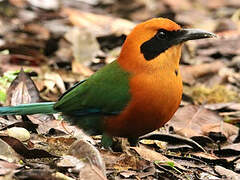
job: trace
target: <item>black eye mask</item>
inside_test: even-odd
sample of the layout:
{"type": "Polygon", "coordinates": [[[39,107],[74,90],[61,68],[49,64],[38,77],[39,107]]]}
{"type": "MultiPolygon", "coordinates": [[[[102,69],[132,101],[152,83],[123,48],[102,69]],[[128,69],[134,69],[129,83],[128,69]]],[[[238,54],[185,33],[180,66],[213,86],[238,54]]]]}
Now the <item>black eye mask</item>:
{"type": "Polygon", "coordinates": [[[159,29],[157,33],[149,40],[145,42],[141,45],[140,50],[146,60],[151,60],[158,56],[158,55],[174,45],[176,45],[184,42],[190,40],[200,39],[216,37],[217,36],[213,33],[198,29],[181,29],[174,31],[168,31],[164,29],[159,29]]]}
{"type": "Polygon", "coordinates": [[[157,33],[149,40],[143,43],[140,48],[141,52],[146,60],[151,60],[158,56],[158,55],[166,50],[172,46],[180,43],[179,36],[180,38],[183,34],[182,31],[168,31],[163,29],[159,29],[157,33]]]}

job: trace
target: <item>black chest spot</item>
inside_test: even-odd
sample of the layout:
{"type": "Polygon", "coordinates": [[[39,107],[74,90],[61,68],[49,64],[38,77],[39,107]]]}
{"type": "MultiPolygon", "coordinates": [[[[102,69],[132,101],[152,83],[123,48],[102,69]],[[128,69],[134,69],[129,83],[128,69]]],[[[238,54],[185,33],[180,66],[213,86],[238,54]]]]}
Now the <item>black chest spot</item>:
{"type": "Polygon", "coordinates": [[[178,76],[178,69],[175,69],[175,75],[178,76]]]}

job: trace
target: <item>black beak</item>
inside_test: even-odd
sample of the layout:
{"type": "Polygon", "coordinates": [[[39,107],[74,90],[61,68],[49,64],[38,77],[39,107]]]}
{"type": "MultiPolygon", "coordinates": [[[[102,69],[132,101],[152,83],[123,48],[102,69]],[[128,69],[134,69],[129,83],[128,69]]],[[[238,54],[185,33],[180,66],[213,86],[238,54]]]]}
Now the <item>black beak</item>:
{"type": "Polygon", "coordinates": [[[209,38],[218,37],[213,33],[198,29],[182,29],[180,30],[179,31],[179,35],[177,39],[178,39],[179,43],[186,42],[184,41],[199,39],[209,38]]]}

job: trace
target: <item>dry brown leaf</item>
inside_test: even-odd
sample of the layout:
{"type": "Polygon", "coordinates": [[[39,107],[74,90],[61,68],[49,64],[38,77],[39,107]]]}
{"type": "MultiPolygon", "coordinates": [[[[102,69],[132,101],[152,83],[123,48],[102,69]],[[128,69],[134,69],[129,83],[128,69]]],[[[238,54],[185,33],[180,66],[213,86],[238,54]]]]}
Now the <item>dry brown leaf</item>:
{"type": "Polygon", "coordinates": [[[119,174],[125,178],[134,178],[132,177],[136,176],[137,172],[135,171],[127,170],[129,171],[124,171],[119,174]]]}
{"type": "Polygon", "coordinates": [[[173,118],[169,121],[169,125],[173,127],[175,132],[180,135],[182,135],[186,137],[199,136],[203,135],[207,132],[206,131],[202,132],[202,127],[205,126],[216,124],[218,123],[220,125],[221,120],[222,122],[222,117],[221,117],[217,114],[214,112],[204,108],[205,107],[199,106],[189,105],[178,109],[173,118]]]}
{"type": "MultiPolygon", "coordinates": [[[[0,160],[0,180],[2,176],[4,178],[3,176],[9,174],[13,173],[15,169],[16,170],[18,168],[22,167],[21,166],[15,163],[11,163],[6,161],[0,160]]],[[[6,180],[7,180],[7,179],[5,176],[6,180]]]]}
{"type": "Polygon", "coordinates": [[[218,157],[212,154],[211,154],[204,152],[195,152],[191,153],[192,155],[198,157],[199,158],[203,158],[212,160],[219,159],[218,157]]]}
{"type": "Polygon", "coordinates": [[[101,35],[102,36],[115,33],[120,34],[128,34],[130,31],[135,25],[135,24],[127,20],[119,18],[115,18],[108,16],[95,14],[74,9],[68,8],[63,8],[63,9],[62,13],[68,16],[70,21],[76,26],[87,29],[91,32],[94,33],[99,36],[101,35]]]}
{"type": "Polygon", "coordinates": [[[70,171],[74,171],[72,172],[77,173],[79,172],[79,177],[80,179],[93,180],[107,180],[106,178],[99,169],[95,166],[90,164],[83,159],[79,159],[73,156],[67,155],[63,156],[62,156],[60,161],[57,164],[58,167],[61,168],[67,168],[69,172],[70,171]]]}
{"type": "Polygon", "coordinates": [[[13,106],[21,104],[37,102],[41,101],[40,100],[40,98],[39,93],[34,83],[30,77],[24,73],[23,69],[22,68],[20,72],[14,81],[11,84],[7,92],[7,100],[6,105],[10,105],[13,106]]]}
{"type": "Polygon", "coordinates": [[[35,36],[37,39],[44,40],[48,40],[50,37],[50,33],[47,28],[46,28],[39,24],[33,23],[29,24],[26,24],[24,27],[24,31],[26,31],[26,32],[35,34],[35,36]]]}
{"type": "Polygon", "coordinates": [[[60,1],[56,0],[50,0],[52,1],[46,0],[40,0],[42,1],[34,0],[27,0],[28,3],[32,6],[34,7],[32,8],[40,8],[46,10],[55,10],[59,9],[60,5],[60,1]]]}
{"type": "Polygon", "coordinates": [[[60,91],[63,94],[66,90],[64,83],[61,77],[58,73],[54,72],[46,72],[44,75],[45,82],[44,80],[44,82],[46,87],[50,90],[54,89],[54,86],[58,86],[57,87],[60,91]]]}
{"type": "Polygon", "coordinates": [[[57,166],[61,168],[74,168],[75,171],[80,171],[82,167],[83,168],[86,164],[86,163],[83,159],[79,159],[73,156],[67,155],[63,155],[65,156],[62,156],[60,160],[59,161],[58,163],[57,161],[57,166]]]}
{"type": "Polygon", "coordinates": [[[233,135],[237,135],[239,130],[239,128],[238,127],[228,123],[223,122],[223,124],[217,123],[207,124],[203,124],[201,130],[204,135],[208,135],[210,131],[211,132],[220,132],[222,133],[228,138],[233,135]]]}
{"type": "Polygon", "coordinates": [[[146,148],[142,146],[143,147],[131,147],[131,149],[134,149],[140,156],[141,157],[151,162],[157,161],[164,162],[174,162],[174,165],[180,169],[183,170],[187,170],[184,167],[177,163],[172,160],[171,160],[164,156],[162,154],[152,150],[146,148]]]}
{"type": "Polygon", "coordinates": [[[177,12],[175,19],[177,22],[181,22],[182,24],[189,25],[192,27],[206,30],[207,31],[213,32],[215,28],[217,23],[216,19],[213,19],[210,15],[209,17],[209,12],[204,9],[198,10],[191,8],[191,9],[179,12],[178,14],[177,12]]]}
{"type": "Polygon", "coordinates": [[[78,61],[77,60],[73,60],[72,63],[72,72],[78,74],[82,74],[82,75],[87,77],[91,76],[94,72],[90,69],[82,64],[78,61]]]}
{"type": "Polygon", "coordinates": [[[26,69],[30,69],[34,72],[39,73],[37,74],[41,73],[40,67],[38,66],[31,66],[21,65],[11,64],[10,61],[10,56],[12,55],[0,55],[1,61],[1,71],[5,72],[10,71],[17,71],[21,68],[26,69]]]}
{"type": "Polygon", "coordinates": [[[239,111],[240,109],[240,103],[229,102],[227,103],[221,103],[207,104],[203,106],[206,108],[212,110],[220,110],[225,109],[233,111],[239,111]]]}
{"type": "Polygon", "coordinates": [[[221,33],[217,34],[219,38],[210,40],[202,41],[203,40],[197,41],[192,41],[191,44],[193,43],[193,44],[197,45],[196,50],[197,48],[196,52],[200,57],[203,56],[203,57],[206,56],[213,57],[216,59],[221,58],[225,58],[231,60],[233,56],[237,56],[240,55],[240,31],[228,31],[221,33]]]}
{"type": "Polygon", "coordinates": [[[240,151],[240,143],[233,143],[235,144],[230,144],[222,147],[221,149],[224,149],[222,150],[227,149],[232,149],[238,151],[240,151]]]}
{"type": "Polygon", "coordinates": [[[43,53],[39,51],[40,48],[44,48],[44,41],[40,41],[33,38],[28,38],[17,35],[13,36],[15,37],[9,37],[9,43],[7,43],[2,46],[0,46],[0,50],[5,50],[5,49],[9,50],[9,56],[8,54],[9,61],[13,66],[13,64],[22,65],[35,66],[43,63],[46,62],[47,58],[46,57],[43,53]]]}
{"type": "Polygon", "coordinates": [[[46,141],[48,144],[52,144],[53,146],[53,144],[57,145],[61,144],[65,146],[69,146],[73,144],[74,141],[76,141],[76,138],[70,137],[63,137],[59,136],[61,137],[50,137],[46,139],[46,141]]]}
{"type": "Polygon", "coordinates": [[[183,0],[179,1],[171,0],[163,0],[163,3],[170,7],[173,11],[174,9],[174,12],[182,11],[186,11],[187,10],[192,9],[192,5],[189,0],[183,0]]]}
{"type": "Polygon", "coordinates": [[[23,158],[18,154],[17,154],[11,146],[1,139],[0,140],[0,159],[10,162],[18,162],[23,158]]]}
{"type": "Polygon", "coordinates": [[[199,77],[200,77],[211,74],[216,74],[221,68],[225,67],[224,63],[221,61],[215,61],[211,63],[210,63],[195,65],[187,65],[189,66],[182,65],[181,64],[180,69],[182,77],[184,83],[189,83],[187,84],[193,85],[199,77]]]}
{"type": "Polygon", "coordinates": [[[221,166],[215,166],[215,171],[219,174],[227,179],[232,180],[238,180],[240,179],[240,175],[236,173],[231,170],[225,168],[221,166]]]}
{"type": "Polygon", "coordinates": [[[49,154],[47,151],[40,149],[29,149],[20,141],[15,138],[8,136],[0,136],[0,139],[4,141],[10,146],[11,146],[13,150],[23,157],[27,159],[44,158],[56,158],[57,156],[49,154]]]}
{"type": "Polygon", "coordinates": [[[81,170],[79,174],[79,179],[84,180],[107,180],[107,179],[102,173],[100,169],[99,171],[99,168],[91,164],[88,164],[84,166],[81,170]]]}
{"type": "Polygon", "coordinates": [[[100,52],[100,47],[95,35],[92,32],[85,29],[81,29],[76,27],[66,33],[65,36],[65,37],[68,41],[72,43],[72,48],[74,59],[82,63],[85,62],[93,60],[100,52]]]}
{"type": "MultiPolygon", "coordinates": [[[[205,0],[206,3],[205,4],[209,9],[215,9],[220,8],[227,3],[226,2],[225,0],[215,0],[207,1],[205,0]]],[[[199,3],[201,3],[200,0],[199,3]]],[[[202,2],[204,3],[204,1],[202,2]]]]}
{"type": "Polygon", "coordinates": [[[22,8],[26,6],[26,0],[9,0],[10,3],[15,6],[19,8],[22,8]]]}
{"type": "Polygon", "coordinates": [[[103,150],[101,150],[101,154],[103,158],[106,165],[107,169],[113,169],[119,171],[123,171],[131,169],[140,170],[146,169],[146,168],[150,166],[151,163],[141,158],[136,157],[131,155],[129,155],[126,153],[114,152],[103,150]]]}
{"type": "Polygon", "coordinates": [[[69,154],[78,158],[79,159],[84,159],[88,161],[90,163],[91,167],[94,166],[99,169],[104,176],[106,175],[105,163],[104,162],[99,152],[93,145],[88,142],[84,140],[80,139],[72,144],[69,150],[69,154]]]}

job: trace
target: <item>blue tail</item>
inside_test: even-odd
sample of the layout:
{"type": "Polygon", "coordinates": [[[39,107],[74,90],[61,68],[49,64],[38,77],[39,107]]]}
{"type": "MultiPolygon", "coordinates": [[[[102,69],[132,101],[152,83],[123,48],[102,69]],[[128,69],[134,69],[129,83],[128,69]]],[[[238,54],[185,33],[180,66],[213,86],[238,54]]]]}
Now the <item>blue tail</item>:
{"type": "Polygon", "coordinates": [[[54,109],[54,106],[55,102],[44,102],[42,103],[37,103],[27,104],[23,104],[15,106],[12,106],[0,107],[0,116],[7,115],[23,115],[40,114],[50,114],[57,113],[58,111],[54,109]]]}

